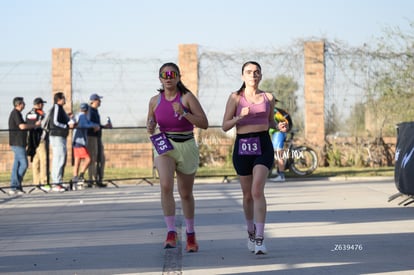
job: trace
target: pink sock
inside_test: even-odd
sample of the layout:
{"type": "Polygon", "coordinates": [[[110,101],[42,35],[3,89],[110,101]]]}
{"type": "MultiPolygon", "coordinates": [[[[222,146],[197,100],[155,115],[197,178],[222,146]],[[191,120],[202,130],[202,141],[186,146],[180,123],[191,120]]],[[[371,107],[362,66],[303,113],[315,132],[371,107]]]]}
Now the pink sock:
{"type": "Polygon", "coordinates": [[[256,223],[256,237],[264,237],[264,225],[266,224],[262,223],[256,223]]]}
{"type": "Polygon", "coordinates": [[[194,219],[186,219],[188,218],[185,219],[186,225],[186,232],[189,233],[193,233],[194,231],[194,219]]]}
{"type": "Polygon", "coordinates": [[[254,224],[253,220],[246,220],[247,226],[247,231],[250,232],[254,232],[255,230],[254,224]]]}
{"type": "Polygon", "coordinates": [[[175,224],[175,216],[164,216],[165,224],[166,222],[168,232],[171,231],[176,231],[175,224]]]}

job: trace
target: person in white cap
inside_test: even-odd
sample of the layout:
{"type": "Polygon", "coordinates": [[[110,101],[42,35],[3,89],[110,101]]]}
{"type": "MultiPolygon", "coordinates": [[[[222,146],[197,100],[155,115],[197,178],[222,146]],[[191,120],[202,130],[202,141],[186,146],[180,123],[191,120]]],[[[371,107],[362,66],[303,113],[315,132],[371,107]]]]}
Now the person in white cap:
{"type": "MultiPolygon", "coordinates": [[[[42,128],[35,128],[37,129],[30,130],[28,140],[27,153],[32,163],[33,184],[38,185],[43,189],[47,191],[50,190],[50,186],[46,186],[47,182],[47,170],[46,147],[46,136],[42,128]]],[[[33,125],[38,121],[42,122],[45,117],[45,113],[43,109],[45,102],[41,97],[36,97],[33,102],[33,108],[26,115],[26,123],[33,125]]]]}

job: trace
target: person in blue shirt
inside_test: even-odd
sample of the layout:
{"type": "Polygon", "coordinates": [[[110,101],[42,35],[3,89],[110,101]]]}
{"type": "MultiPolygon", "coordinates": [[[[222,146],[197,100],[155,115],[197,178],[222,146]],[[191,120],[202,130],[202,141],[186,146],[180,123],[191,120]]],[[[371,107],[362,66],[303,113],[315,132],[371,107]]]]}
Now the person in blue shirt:
{"type": "Polygon", "coordinates": [[[72,182],[76,183],[84,180],[84,174],[88,168],[91,161],[91,158],[87,148],[88,140],[88,129],[93,129],[91,130],[97,131],[100,129],[100,125],[92,122],[87,118],[87,114],[89,107],[87,103],[82,103],[80,106],[80,112],[76,118],[76,127],[73,133],[72,143],[74,155],[74,160],[73,177],[72,182]],[[80,166],[83,159],[82,168],[80,166]]]}
{"type": "MultiPolygon", "coordinates": [[[[289,113],[281,108],[275,107],[274,112],[274,117],[277,127],[269,130],[271,137],[274,150],[275,158],[274,166],[277,171],[277,176],[269,179],[270,181],[281,182],[285,182],[285,172],[284,145],[286,138],[287,134],[291,129],[293,125],[291,117],[289,113]]],[[[276,98],[275,103],[280,102],[276,98]]]]}

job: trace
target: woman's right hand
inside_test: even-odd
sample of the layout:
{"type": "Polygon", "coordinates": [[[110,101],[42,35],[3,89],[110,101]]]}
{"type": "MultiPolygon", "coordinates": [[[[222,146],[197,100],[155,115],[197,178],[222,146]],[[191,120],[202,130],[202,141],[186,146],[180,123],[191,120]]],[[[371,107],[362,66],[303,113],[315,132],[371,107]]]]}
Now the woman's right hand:
{"type": "Polygon", "coordinates": [[[147,131],[150,135],[154,134],[155,130],[156,123],[153,119],[149,119],[147,123],[147,131]]]}
{"type": "Polygon", "coordinates": [[[242,108],[239,116],[242,117],[244,117],[248,115],[249,113],[249,108],[250,110],[249,106],[246,106],[242,108]]]}

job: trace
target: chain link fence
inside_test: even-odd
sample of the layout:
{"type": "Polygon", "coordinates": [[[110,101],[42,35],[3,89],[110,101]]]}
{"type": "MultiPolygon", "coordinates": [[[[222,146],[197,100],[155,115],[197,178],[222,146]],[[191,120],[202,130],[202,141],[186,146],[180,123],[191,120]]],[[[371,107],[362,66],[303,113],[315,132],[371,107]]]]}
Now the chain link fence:
{"type": "MultiPolygon", "coordinates": [[[[334,149],[343,146],[352,151],[359,146],[359,137],[364,137],[370,142],[387,135],[393,137],[392,127],[399,122],[400,116],[387,115],[389,119],[384,119],[383,110],[378,108],[379,82],[387,70],[391,70],[390,59],[394,64],[405,59],[396,55],[380,55],[366,48],[350,48],[340,43],[325,40],[325,125],[328,144],[325,152],[327,156],[331,153],[330,162],[322,165],[333,165],[334,149]],[[359,113],[359,106],[364,106],[363,112],[359,113]]],[[[111,144],[149,142],[144,133],[137,134],[138,129],[145,126],[149,98],[156,94],[160,84],[158,78],[158,69],[165,62],[177,62],[177,55],[172,55],[170,59],[149,58],[145,59],[120,58],[110,53],[93,56],[77,51],[72,54],[73,106],[75,107],[82,102],[87,102],[90,94],[97,93],[103,96],[100,112],[103,120],[109,115],[114,126],[114,130],[105,134],[106,149],[111,150],[111,144]],[[133,133],[124,134],[129,131],[133,133]]],[[[304,115],[304,62],[303,49],[304,41],[298,41],[281,49],[270,48],[263,51],[252,51],[236,50],[232,52],[214,52],[199,46],[199,86],[198,97],[207,114],[213,132],[204,136],[203,165],[228,165],[228,159],[230,142],[220,142],[228,138],[232,139],[232,132],[227,134],[221,132],[220,127],[228,95],[241,86],[241,68],[243,63],[249,60],[256,60],[262,65],[263,79],[273,79],[281,75],[290,77],[299,85],[295,93],[297,109],[293,115],[297,128],[303,127],[304,115]],[[217,149],[214,144],[225,147],[217,149]],[[220,156],[213,155],[220,150],[220,156]]],[[[33,99],[39,96],[46,100],[45,111],[52,107],[51,80],[51,61],[27,61],[5,62],[0,61],[0,129],[0,143],[4,151],[9,151],[8,144],[7,122],[9,114],[12,109],[12,99],[16,96],[23,96],[27,104],[24,114],[30,110],[33,99]]],[[[359,162],[346,159],[340,165],[355,165],[359,162]]],[[[117,149],[114,149],[112,158],[116,160],[117,149]]],[[[152,163],[147,168],[152,176],[152,163]]],[[[386,139],[385,144],[390,144],[394,141],[386,139]]],[[[344,158],[343,148],[339,150],[344,158]]],[[[1,168],[6,171],[10,166],[1,168]]],[[[389,73],[389,77],[398,75],[389,73]]]]}

